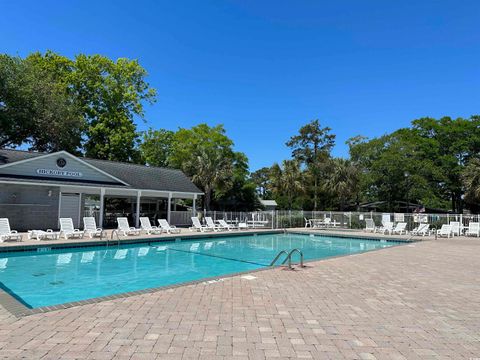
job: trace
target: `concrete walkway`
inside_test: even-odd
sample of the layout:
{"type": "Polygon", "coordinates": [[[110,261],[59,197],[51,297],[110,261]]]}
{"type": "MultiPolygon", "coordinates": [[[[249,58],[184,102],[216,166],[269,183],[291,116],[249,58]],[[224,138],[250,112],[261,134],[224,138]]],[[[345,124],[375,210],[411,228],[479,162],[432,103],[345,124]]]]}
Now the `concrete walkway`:
{"type": "Polygon", "coordinates": [[[24,317],[19,319],[0,307],[0,357],[16,359],[292,359],[480,359],[480,241],[476,239],[456,239],[420,242],[378,251],[310,263],[308,268],[295,271],[276,269],[252,273],[253,278],[238,276],[210,283],[201,283],[125,298],[24,317]]]}

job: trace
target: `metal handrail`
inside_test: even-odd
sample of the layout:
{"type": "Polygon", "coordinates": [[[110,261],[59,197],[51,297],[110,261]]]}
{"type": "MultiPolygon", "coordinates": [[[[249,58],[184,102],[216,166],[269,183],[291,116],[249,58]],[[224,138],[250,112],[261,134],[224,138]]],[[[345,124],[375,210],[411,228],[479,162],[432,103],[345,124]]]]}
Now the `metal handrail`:
{"type": "Polygon", "coordinates": [[[270,266],[273,266],[282,254],[283,254],[287,255],[288,258],[288,255],[287,251],[283,250],[281,251],[280,251],[270,264],[270,266]]]}
{"type": "Polygon", "coordinates": [[[289,269],[292,269],[292,260],[291,260],[294,253],[298,253],[300,256],[300,267],[305,267],[304,264],[304,257],[302,251],[297,248],[291,250],[287,257],[283,262],[282,264],[285,264],[287,261],[288,259],[288,265],[289,269]]]}
{"type": "Polygon", "coordinates": [[[293,249],[288,254],[286,250],[284,250],[280,251],[270,264],[270,266],[274,266],[277,261],[280,257],[280,256],[284,254],[287,256],[281,264],[282,265],[284,265],[288,260],[288,268],[290,269],[294,268],[292,266],[292,256],[296,253],[300,254],[300,267],[305,267],[304,264],[304,257],[302,251],[297,248],[293,249]]]}

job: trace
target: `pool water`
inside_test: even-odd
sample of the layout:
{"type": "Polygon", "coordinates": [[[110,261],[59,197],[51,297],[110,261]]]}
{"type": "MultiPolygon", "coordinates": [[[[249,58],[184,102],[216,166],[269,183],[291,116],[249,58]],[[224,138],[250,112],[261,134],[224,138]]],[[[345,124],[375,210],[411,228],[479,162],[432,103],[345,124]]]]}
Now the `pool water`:
{"type": "Polygon", "coordinates": [[[77,248],[53,250],[46,252],[24,252],[0,253],[0,286],[28,307],[33,308],[48,306],[134,291],[165,286],[268,267],[275,256],[282,250],[300,249],[304,254],[305,260],[328,258],[334,256],[357,253],[398,245],[398,242],[292,234],[266,234],[264,235],[232,236],[165,242],[156,242],[140,244],[104,247],[77,248]]]}

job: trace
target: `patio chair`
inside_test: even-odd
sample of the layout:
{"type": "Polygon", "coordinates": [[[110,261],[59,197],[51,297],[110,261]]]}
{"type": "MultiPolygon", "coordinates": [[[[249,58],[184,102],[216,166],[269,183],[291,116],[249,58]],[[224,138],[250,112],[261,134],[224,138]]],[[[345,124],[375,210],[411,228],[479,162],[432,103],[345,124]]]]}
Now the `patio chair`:
{"type": "Polygon", "coordinates": [[[162,229],[157,227],[158,226],[152,226],[148,217],[140,217],[140,219],[141,229],[145,231],[147,235],[154,234],[160,234],[162,233],[162,229]]]}
{"type": "Polygon", "coordinates": [[[470,236],[475,236],[480,237],[480,223],[478,222],[470,222],[468,228],[465,233],[465,235],[470,236]]]}
{"type": "Polygon", "coordinates": [[[406,229],[407,223],[403,222],[398,222],[395,227],[392,231],[393,234],[398,234],[400,235],[405,234],[407,233],[406,229]]]}
{"type": "Polygon", "coordinates": [[[304,217],[305,223],[305,228],[309,228],[308,227],[312,228],[312,223],[311,219],[306,219],[308,218],[304,217]]]}
{"type": "Polygon", "coordinates": [[[191,217],[192,223],[192,227],[189,228],[190,231],[198,231],[203,232],[208,231],[212,231],[214,230],[208,227],[209,226],[202,225],[198,217],[191,217]]]}
{"type": "Polygon", "coordinates": [[[133,235],[140,235],[141,229],[138,229],[134,227],[130,227],[128,220],[126,217],[118,217],[117,219],[118,227],[118,231],[120,231],[124,236],[133,235]]]}
{"type": "Polygon", "coordinates": [[[422,236],[428,235],[430,232],[430,225],[427,223],[422,223],[424,224],[419,224],[419,226],[412,230],[411,233],[412,235],[419,236],[421,235],[422,236]]]}
{"type": "Polygon", "coordinates": [[[455,221],[451,221],[450,224],[451,228],[452,236],[460,236],[462,232],[462,228],[460,222],[455,221]]]}
{"type": "Polygon", "coordinates": [[[375,232],[376,227],[373,219],[365,219],[366,226],[365,227],[364,231],[369,232],[375,232]]]}
{"type": "Polygon", "coordinates": [[[210,217],[205,217],[206,224],[208,228],[210,228],[214,231],[220,231],[224,229],[220,226],[215,224],[212,218],[210,217]]]}
{"type": "Polygon", "coordinates": [[[162,230],[167,232],[169,234],[176,233],[180,233],[181,231],[182,230],[173,225],[170,225],[166,219],[159,219],[158,221],[160,226],[162,230]]]}
{"type": "Polygon", "coordinates": [[[10,228],[9,219],[7,218],[0,218],[0,242],[2,242],[6,240],[10,240],[14,239],[17,241],[22,241],[22,235],[20,234],[15,230],[11,230],[10,228]]]}
{"type": "Polygon", "coordinates": [[[221,219],[219,220],[218,221],[219,225],[224,229],[230,231],[238,229],[239,228],[235,226],[227,223],[225,220],[221,219]]]}
{"type": "Polygon", "coordinates": [[[75,228],[74,227],[72,218],[61,218],[59,219],[60,225],[60,233],[63,234],[64,238],[67,239],[70,237],[75,238],[83,238],[85,232],[75,228]]]}
{"type": "Polygon", "coordinates": [[[444,237],[450,238],[451,235],[452,237],[452,230],[451,225],[449,225],[443,224],[441,228],[442,229],[437,230],[437,236],[442,237],[446,236],[444,237]]]}
{"type": "Polygon", "coordinates": [[[387,234],[392,234],[392,233],[394,229],[394,224],[391,222],[386,222],[380,227],[376,228],[376,232],[378,232],[384,234],[389,233],[387,234]]]}
{"type": "Polygon", "coordinates": [[[104,233],[103,229],[98,227],[97,227],[95,218],[93,217],[84,217],[83,220],[85,233],[91,238],[96,237],[103,237],[104,233]]]}

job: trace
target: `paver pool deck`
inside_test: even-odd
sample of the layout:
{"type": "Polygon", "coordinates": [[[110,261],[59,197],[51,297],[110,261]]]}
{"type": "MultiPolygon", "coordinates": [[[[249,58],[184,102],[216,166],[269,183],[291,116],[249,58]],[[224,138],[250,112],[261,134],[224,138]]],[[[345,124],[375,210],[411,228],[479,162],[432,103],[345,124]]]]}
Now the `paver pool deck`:
{"type": "Polygon", "coordinates": [[[252,273],[251,277],[236,276],[213,282],[188,285],[141,295],[112,300],[18,318],[0,307],[0,357],[15,359],[293,359],[301,358],[328,359],[480,359],[480,239],[455,238],[413,243],[371,252],[308,263],[308,268],[293,271],[277,268],[252,273]]]}

